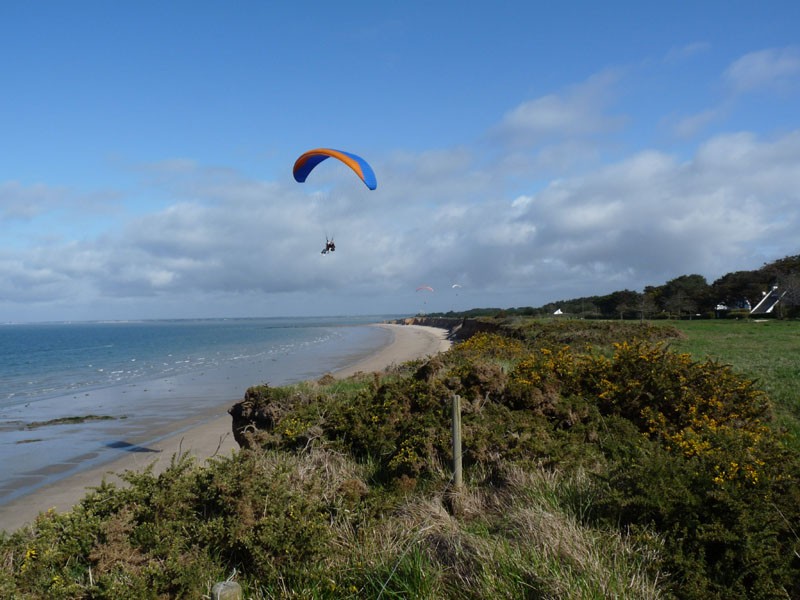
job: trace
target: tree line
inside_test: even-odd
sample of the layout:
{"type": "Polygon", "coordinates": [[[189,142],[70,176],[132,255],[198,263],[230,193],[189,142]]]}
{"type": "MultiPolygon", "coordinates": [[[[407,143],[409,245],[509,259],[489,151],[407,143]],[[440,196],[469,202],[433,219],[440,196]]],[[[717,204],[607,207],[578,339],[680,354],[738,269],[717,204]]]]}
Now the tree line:
{"type": "Polygon", "coordinates": [[[457,313],[450,312],[443,315],[465,317],[506,315],[543,316],[552,315],[559,309],[565,316],[606,319],[610,318],[627,319],[740,318],[748,314],[775,285],[784,296],[769,316],[781,318],[800,318],[800,254],[780,259],[754,270],[730,272],[710,284],[699,274],[682,275],[658,286],[647,286],[640,292],[625,289],[600,296],[591,296],[551,302],[539,307],[495,308],[478,308],[457,313]]]}

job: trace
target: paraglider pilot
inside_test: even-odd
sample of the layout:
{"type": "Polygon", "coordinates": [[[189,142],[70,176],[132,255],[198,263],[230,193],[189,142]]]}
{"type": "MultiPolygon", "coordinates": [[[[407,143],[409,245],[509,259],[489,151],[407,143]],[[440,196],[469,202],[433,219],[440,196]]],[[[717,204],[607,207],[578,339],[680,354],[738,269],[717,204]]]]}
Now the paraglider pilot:
{"type": "Polygon", "coordinates": [[[335,249],[335,244],[333,239],[328,240],[326,236],[326,243],[325,247],[321,252],[323,255],[328,253],[329,252],[334,252],[336,248],[335,249]]]}

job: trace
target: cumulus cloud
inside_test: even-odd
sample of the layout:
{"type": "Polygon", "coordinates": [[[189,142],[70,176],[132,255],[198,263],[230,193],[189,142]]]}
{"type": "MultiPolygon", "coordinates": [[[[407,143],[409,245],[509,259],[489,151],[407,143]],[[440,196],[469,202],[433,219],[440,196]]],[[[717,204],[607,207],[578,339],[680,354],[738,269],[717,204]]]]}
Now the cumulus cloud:
{"type": "Polygon", "coordinates": [[[568,271],[578,270],[590,277],[600,264],[601,271],[625,276],[634,287],[661,282],[672,276],[692,272],[720,275],[727,265],[748,263],[747,257],[758,253],[760,245],[768,243],[790,254],[797,249],[791,229],[797,225],[798,212],[795,208],[800,200],[800,149],[798,132],[773,140],[762,140],[750,134],[717,136],[702,146],[692,160],[682,163],[665,153],[646,151],[582,177],[554,183],[528,201],[525,220],[542,224],[536,250],[561,262],[568,271]]]}
{"type": "MultiPolygon", "coordinates": [[[[699,273],[711,278],[797,252],[796,232],[800,223],[800,130],[768,138],[744,131],[711,137],[686,156],[645,147],[618,159],[570,171],[575,156],[597,156],[583,139],[618,126],[622,119],[611,114],[616,75],[604,73],[566,91],[524,102],[505,115],[491,132],[501,143],[493,149],[500,155],[489,161],[483,149],[468,146],[392,153],[374,159],[381,185],[372,193],[345,171],[322,170],[307,184],[255,180],[233,169],[178,159],[140,166],[140,198],[158,198],[151,209],[132,211],[92,233],[30,238],[23,244],[0,246],[1,307],[37,305],[47,308],[79,304],[109,316],[137,310],[144,316],[212,316],[228,310],[240,315],[354,312],[369,312],[371,307],[408,311],[415,287],[424,283],[445,290],[456,281],[462,285],[460,298],[471,305],[537,305],[557,299],[655,285],[682,274],[699,273]],[[324,256],[319,253],[328,234],[336,237],[337,252],[324,256]]],[[[96,222],[96,202],[74,191],[45,186],[22,186],[13,182],[0,185],[0,226],[24,219],[37,226],[68,204],[74,217],[96,222]]]]}
{"type": "MultiPolygon", "coordinates": [[[[639,289],[687,272],[721,275],[728,265],[746,266],[763,243],[789,254],[795,251],[800,201],[800,131],[769,140],[745,133],[717,136],[701,146],[691,160],[682,161],[662,151],[644,151],[584,174],[555,180],[536,193],[508,199],[491,191],[491,179],[464,158],[440,183],[425,174],[431,155],[398,159],[408,182],[385,197],[368,196],[355,189],[352,197],[333,198],[292,187],[244,180],[213,190],[214,203],[177,202],[166,209],[137,218],[121,230],[88,241],[33,248],[20,254],[0,256],[6,299],[58,301],[66,294],[86,295],[88,288],[107,298],[160,298],[190,293],[199,298],[229,294],[354,293],[396,295],[424,282],[446,286],[457,280],[474,289],[516,289],[534,304],[551,300],[556,293],[587,295],[624,287],[639,289]],[[319,255],[326,229],[336,229],[339,248],[330,256],[319,255]],[[480,203],[463,180],[474,182],[484,200],[480,203]],[[448,183],[467,199],[442,193],[448,183]],[[412,181],[432,181],[416,190],[412,181]],[[415,165],[426,165],[417,178],[415,165]]],[[[388,177],[400,177],[387,162],[388,177]]]]}

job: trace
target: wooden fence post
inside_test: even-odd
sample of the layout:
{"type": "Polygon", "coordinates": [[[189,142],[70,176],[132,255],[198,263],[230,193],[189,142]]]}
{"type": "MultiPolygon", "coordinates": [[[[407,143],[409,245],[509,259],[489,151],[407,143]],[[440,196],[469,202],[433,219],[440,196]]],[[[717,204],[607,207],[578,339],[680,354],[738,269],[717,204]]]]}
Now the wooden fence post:
{"type": "Polygon", "coordinates": [[[453,393],[452,402],[452,433],[453,467],[453,480],[455,489],[460,489],[463,483],[462,472],[462,454],[461,431],[461,400],[459,395],[453,393]]]}

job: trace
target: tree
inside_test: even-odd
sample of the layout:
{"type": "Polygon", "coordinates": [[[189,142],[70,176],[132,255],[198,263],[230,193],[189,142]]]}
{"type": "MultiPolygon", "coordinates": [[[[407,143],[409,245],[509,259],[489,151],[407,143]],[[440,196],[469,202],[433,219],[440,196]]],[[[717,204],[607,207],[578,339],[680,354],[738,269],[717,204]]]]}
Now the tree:
{"type": "Polygon", "coordinates": [[[709,285],[702,275],[693,274],[680,276],[666,283],[662,292],[662,305],[669,313],[676,313],[678,318],[684,313],[693,314],[699,311],[710,311],[713,307],[709,302],[709,285]]]}
{"type": "Polygon", "coordinates": [[[793,316],[797,314],[800,309],[800,273],[792,273],[781,277],[778,284],[780,290],[785,291],[785,294],[778,305],[781,307],[781,315],[786,316],[793,316]]]}
{"type": "Polygon", "coordinates": [[[757,271],[737,271],[725,275],[711,284],[710,293],[715,303],[723,303],[732,309],[741,307],[746,299],[753,307],[761,297],[764,290],[768,289],[772,280],[770,275],[757,271]]]}
{"type": "Polygon", "coordinates": [[[616,291],[609,296],[609,303],[613,308],[614,312],[618,314],[620,319],[624,318],[625,314],[631,313],[635,313],[640,303],[639,299],[639,295],[637,292],[628,290],[616,291]]]}
{"type": "Polygon", "coordinates": [[[680,319],[683,314],[691,315],[697,313],[697,303],[691,298],[679,291],[674,295],[667,297],[664,303],[665,310],[671,315],[675,314],[677,319],[680,319]]]}
{"type": "Polygon", "coordinates": [[[658,310],[658,306],[652,294],[643,293],[640,297],[639,310],[640,316],[640,320],[643,321],[650,316],[659,311],[658,310]]]}

